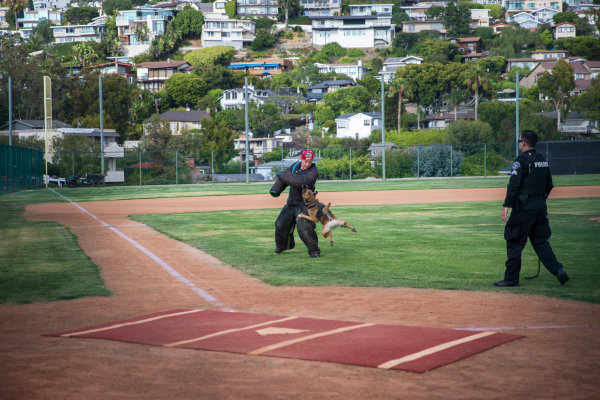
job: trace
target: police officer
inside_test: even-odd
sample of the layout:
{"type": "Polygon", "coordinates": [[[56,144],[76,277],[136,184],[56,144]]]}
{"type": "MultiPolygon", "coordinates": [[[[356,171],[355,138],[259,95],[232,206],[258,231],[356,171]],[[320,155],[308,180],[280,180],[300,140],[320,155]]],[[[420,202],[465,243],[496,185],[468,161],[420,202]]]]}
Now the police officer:
{"type": "Polygon", "coordinates": [[[553,187],[549,166],[543,155],[536,151],[535,146],[538,140],[537,134],[532,131],[524,130],[519,141],[519,149],[521,153],[513,163],[506,196],[501,214],[502,219],[506,222],[504,236],[507,243],[507,259],[504,280],[494,282],[494,286],[519,286],[519,278],[521,267],[521,254],[526,244],[528,236],[537,255],[546,268],[557,277],[561,285],[565,284],[569,279],[561,263],[559,263],[548,241],[551,235],[547,214],[546,200],[553,187]],[[507,218],[508,208],[513,208],[509,218],[507,218]]]}
{"type": "Polygon", "coordinates": [[[311,221],[297,217],[303,210],[305,206],[302,196],[302,186],[306,185],[314,191],[318,173],[317,166],[313,164],[314,154],[310,149],[305,149],[301,155],[300,160],[281,173],[278,179],[270,190],[270,194],[277,198],[288,185],[290,188],[288,198],[286,204],[282,209],[275,223],[275,242],[276,244],[275,253],[280,253],[285,250],[293,249],[295,245],[294,237],[293,235],[296,223],[298,226],[298,234],[307,248],[309,255],[314,258],[320,257],[320,250],[318,246],[318,237],[315,230],[316,224],[311,221]]]}

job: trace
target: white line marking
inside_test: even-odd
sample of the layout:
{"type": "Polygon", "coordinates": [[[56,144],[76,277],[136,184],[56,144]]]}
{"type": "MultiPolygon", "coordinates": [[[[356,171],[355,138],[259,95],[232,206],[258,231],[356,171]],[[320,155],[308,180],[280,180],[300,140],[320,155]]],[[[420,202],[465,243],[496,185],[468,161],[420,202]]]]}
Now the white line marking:
{"type": "Polygon", "coordinates": [[[454,330],[479,331],[484,331],[493,330],[497,331],[502,330],[515,330],[538,329],[556,329],[579,328],[591,328],[593,325],[549,325],[547,326],[517,326],[495,327],[468,328],[454,328],[454,330]]]}
{"type": "Polygon", "coordinates": [[[258,355],[277,349],[291,345],[297,343],[321,337],[344,332],[352,330],[357,329],[363,328],[375,325],[374,323],[364,323],[366,324],[355,325],[339,328],[332,330],[318,333],[277,343],[254,350],[248,353],[250,355],[258,355]]]}
{"type": "Polygon", "coordinates": [[[482,338],[491,335],[496,334],[496,332],[484,332],[469,336],[459,339],[445,343],[414,353],[407,356],[392,360],[386,362],[379,365],[377,368],[386,369],[390,369],[404,363],[412,361],[441,351],[458,345],[482,338]]]}
{"type": "MultiPolygon", "coordinates": [[[[83,212],[87,214],[97,221],[103,226],[108,228],[129,242],[135,247],[141,251],[161,266],[166,271],[171,275],[190,288],[194,292],[199,295],[204,299],[209,302],[219,306],[224,304],[219,302],[211,295],[197,286],[192,282],[183,276],[163,260],[131,238],[112,226],[99,219],[99,218],[68,198],[52,189],[49,189],[61,197],[62,197],[78,208],[83,212]]],[[[231,311],[231,309],[227,309],[227,311],[231,311]]]]}
{"type": "Polygon", "coordinates": [[[173,347],[194,342],[199,341],[218,336],[224,335],[230,333],[246,330],[273,324],[299,318],[295,316],[291,316],[276,320],[270,321],[239,328],[235,328],[210,334],[204,336],[181,341],[167,344],[163,345],[166,347],[173,347]]]}
{"type": "Polygon", "coordinates": [[[158,316],[149,318],[142,320],[125,323],[117,324],[100,328],[92,329],[85,331],[80,331],[61,335],[59,335],[63,337],[67,337],[92,333],[110,330],[122,327],[140,324],[170,317],[178,316],[193,313],[200,312],[204,310],[190,310],[186,311],[158,316]]]}

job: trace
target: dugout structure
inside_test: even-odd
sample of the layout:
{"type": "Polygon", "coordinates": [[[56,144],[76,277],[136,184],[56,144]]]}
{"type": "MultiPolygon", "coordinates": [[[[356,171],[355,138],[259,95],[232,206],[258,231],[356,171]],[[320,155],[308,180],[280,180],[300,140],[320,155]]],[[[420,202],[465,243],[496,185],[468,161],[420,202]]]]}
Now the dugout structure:
{"type": "Polygon", "coordinates": [[[26,189],[38,188],[42,186],[43,182],[42,176],[44,163],[43,158],[43,152],[36,149],[4,145],[0,144],[0,193],[7,193],[19,190],[26,189]]]}

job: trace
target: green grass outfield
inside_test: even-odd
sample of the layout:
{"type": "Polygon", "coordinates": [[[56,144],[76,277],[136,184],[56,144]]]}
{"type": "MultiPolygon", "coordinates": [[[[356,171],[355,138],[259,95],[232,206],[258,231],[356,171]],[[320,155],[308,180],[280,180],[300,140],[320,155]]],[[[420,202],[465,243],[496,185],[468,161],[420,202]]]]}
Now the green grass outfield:
{"type": "MultiPolygon", "coordinates": [[[[505,256],[500,202],[479,202],[357,207],[359,206],[334,207],[334,212],[359,230],[356,234],[339,227],[334,232],[334,246],[330,247],[326,239],[319,240],[323,257],[311,260],[298,237],[296,249],[278,255],[274,253],[274,222],[279,209],[160,215],[136,215],[134,219],[210,253],[229,264],[272,285],[327,285],[436,288],[535,294],[591,302],[600,302],[600,224],[588,220],[600,214],[600,198],[584,199],[551,199],[548,203],[553,236],[550,242],[572,279],[562,288],[543,266],[539,278],[532,280],[523,280],[520,288],[497,289],[491,283],[503,277],[505,256]]],[[[18,303],[110,294],[102,287],[97,269],[79,248],[73,235],[65,228],[53,222],[28,222],[22,217],[25,203],[64,201],[50,190],[28,190],[0,196],[0,233],[4,239],[0,242],[0,303],[18,303]]],[[[266,193],[271,184],[208,184],[199,185],[57,189],[63,194],[76,201],[260,193],[266,193]]],[[[318,182],[319,191],[448,188],[505,187],[506,177],[493,178],[412,179],[380,181],[318,182]]],[[[600,175],[555,176],[555,185],[600,185],[600,175]]],[[[537,272],[537,260],[529,243],[524,252],[522,278],[537,272]]]]}

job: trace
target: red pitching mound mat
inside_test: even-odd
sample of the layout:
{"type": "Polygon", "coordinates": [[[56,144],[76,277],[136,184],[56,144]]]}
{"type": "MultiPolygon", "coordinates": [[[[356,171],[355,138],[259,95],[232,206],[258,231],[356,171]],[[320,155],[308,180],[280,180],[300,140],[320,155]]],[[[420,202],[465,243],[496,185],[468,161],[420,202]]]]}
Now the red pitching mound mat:
{"type": "Polygon", "coordinates": [[[308,318],[194,309],[182,309],[169,311],[90,327],[45,335],[50,336],[85,338],[97,338],[159,346],[218,351],[350,364],[387,369],[397,369],[416,372],[425,372],[524,336],[487,331],[477,332],[471,331],[366,323],[308,318]]]}

